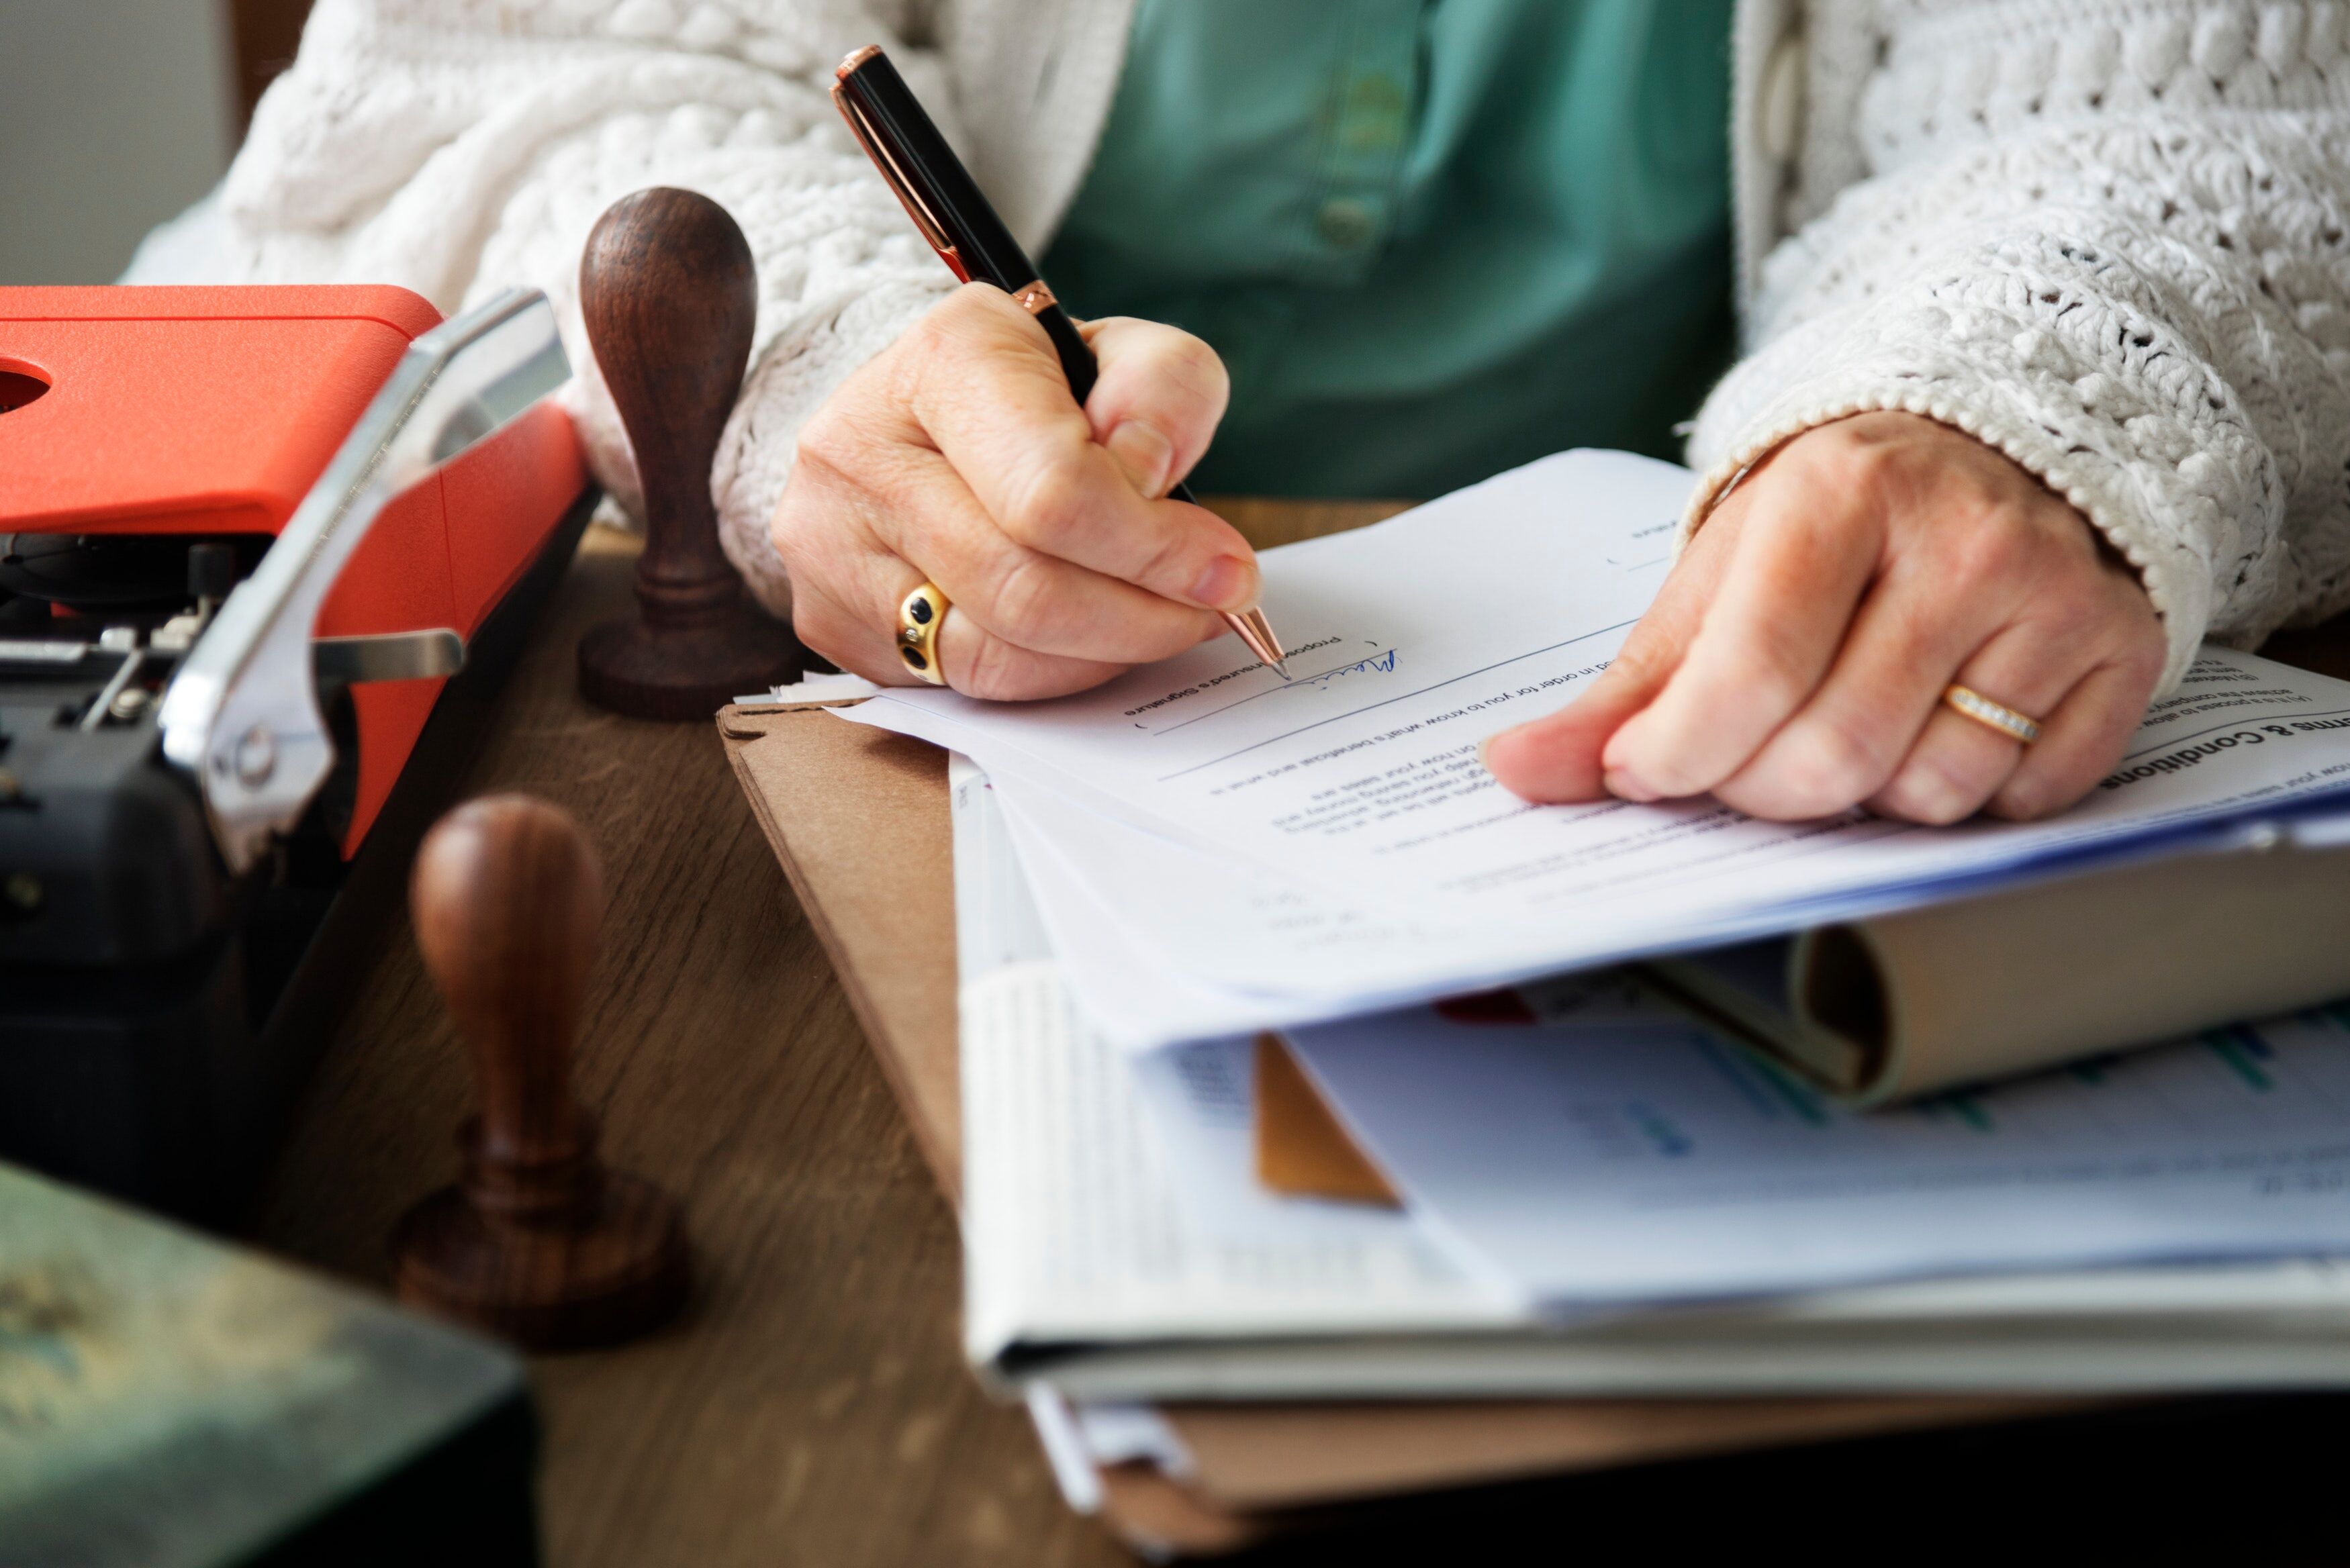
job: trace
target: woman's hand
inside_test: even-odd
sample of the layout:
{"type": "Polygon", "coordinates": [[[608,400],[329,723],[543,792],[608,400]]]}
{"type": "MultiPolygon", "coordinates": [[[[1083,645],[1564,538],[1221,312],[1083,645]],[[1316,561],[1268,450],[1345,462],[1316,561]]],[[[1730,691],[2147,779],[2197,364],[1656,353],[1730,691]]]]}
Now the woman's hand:
{"type": "Polygon", "coordinates": [[[910,682],[894,646],[900,600],[927,578],[953,604],[938,637],[941,670],[953,688],[982,698],[1041,698],[1091,687],[1133,664],[1167,658],[1223,629],[1213,611],[1254,606],[1260,585],[1253,551],[1231,527],[1202,509],[1161,498],[1206,451],[1229,390],[1222,362],[1203,342],[1170,327],[1131,319],[1101,319],[1084,327],[1100,362],[1099,380],[1080,411],[1043,329],[1000,289],[972,284],[950,296],[838,388],[807,424],[771,531],[793,582],[795,630],[809,648],[843,668],[882,682],[910,682]]]}
{"type": "Polygon", "coordinates": [[[1951,823],[1982,809],[2014,819],[2042,816],[2075,802],[2113,767],[2142,714],[2166,659],[2165,634],[2141,585],[2079,513],[1994,449],[1922,416],[1872,412],[1816,428],[1788,442],[1742,479],[1704,524],[1612,666],[1564,711],[1494,736],[1487,764],[1507,788],[1534,801],[1582,801],[1607,794],[1644,801],[1707,794],[1758,817],[1823,817],[1856,805],[1920,823],[1951,823]],[[1941,703],[1953,680],[2041,722],[2040,739],[2029,749],[1941,703]]]}

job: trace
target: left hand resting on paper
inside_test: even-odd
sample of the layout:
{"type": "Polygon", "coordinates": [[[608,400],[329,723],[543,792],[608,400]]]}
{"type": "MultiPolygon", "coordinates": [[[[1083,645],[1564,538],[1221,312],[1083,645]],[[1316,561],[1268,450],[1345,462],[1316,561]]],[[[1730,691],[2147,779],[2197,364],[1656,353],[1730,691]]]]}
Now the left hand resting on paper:
{"type": "Polygon", "coordinates": [[[2011,818],[2041,817],[2074,803],[2112,768],[2142,715],[2165,662],[2165,634],[2141,583],[2077,511],[1992,447],[1919,415],[1871,412],[1815,428],[1786,443],[1744,477],[1706,520],[1612,666],[1565,710],[1494,736],[1485,760],[1504,786],[1532,800],[1664,799],[1708,794],[1755,816],[1790,820],[1825,816],[1856,805],[1913,822],[1950,823],[1981,810],[2011,818]],[[2027,748],[1942,704],[1953,680],[2041,722],[2040,740],[2027,748]]]}

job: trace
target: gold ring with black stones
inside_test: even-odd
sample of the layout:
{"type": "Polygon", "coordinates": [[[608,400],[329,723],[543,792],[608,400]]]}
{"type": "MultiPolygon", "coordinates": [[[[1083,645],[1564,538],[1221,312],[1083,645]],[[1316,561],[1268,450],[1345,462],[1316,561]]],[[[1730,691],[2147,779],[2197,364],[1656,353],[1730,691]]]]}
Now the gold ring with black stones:
{"type": "Polygon", "coordinates": [[[2035,742],[2040,735],[2040,723],[2029,716],[1986,697],[1965,685],[1953,683],[1945,690],[1943,702],[1963,716],[2027,747],[2035,742]]]}
{"type": "Polygon", "coordinates": [[[934,584],[925,581],[908,594],[900,603],[896,648],[906,669],[920,680],[933,685],[945,685],[936,648],[938,634],[951,603],[934,584]]]}

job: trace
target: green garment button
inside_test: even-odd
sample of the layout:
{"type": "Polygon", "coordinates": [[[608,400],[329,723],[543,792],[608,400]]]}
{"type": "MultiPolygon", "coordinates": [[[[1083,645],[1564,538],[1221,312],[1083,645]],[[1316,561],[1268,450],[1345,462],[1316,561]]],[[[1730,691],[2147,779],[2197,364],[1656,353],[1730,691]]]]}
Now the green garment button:
{"type": "Polygon", "coordinates": [[[1329,199],[1321,204],[1315,215],[1315,230],[1320,238],[1332,246],[1349,249],[1359,247],[1370,238],[1374,228],[1374,217],[1369,208],[1360,201],[1344,197],[1329,199]]]}
{"type": "Polygon", "coordinates": [[[1346,94],[1342,110],[1343,140],[1348,150],[1359,153],[1383,152],[1401,147],[1407,134],[1409,100],[1404,85],[1392,76],[1378,74],[1357,78],[1346,94]]]}

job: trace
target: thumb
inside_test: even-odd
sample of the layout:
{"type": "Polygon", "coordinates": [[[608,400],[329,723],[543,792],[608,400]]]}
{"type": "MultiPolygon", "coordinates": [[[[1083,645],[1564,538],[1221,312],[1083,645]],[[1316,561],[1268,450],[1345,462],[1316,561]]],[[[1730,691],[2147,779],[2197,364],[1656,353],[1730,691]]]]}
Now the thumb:
{"type": "Polygon", "coordinates": [[[1128,317],[1111,317],[1086,323],[1082,328],[1097,358],[1100,374],[1085,407],[1097,441],[1106,447],[1140,494],[1155,500],[1187,474],[1206,452],[1229,400],[1229,380],[1222,361],[1205,341],[1168,325],[1128,317]]]}
{"type": "Polygon", "coordinates": [[[1481,754],[1489,771],[1511,792],[1537,804],[1591,801],[1607,795],[1602,753],[1615,732],[1654,701],[1678,669],[1715,593],[1737,529],[1737,519],[1726,503],[1689,547],[1610,666],[1575,700],[1555,713],[1496,733],[1485,742],[1481,754]]]}
{"type": "Polygon", "coordinates": [[[1580,802],[1604,797],[1602,752],[1616,730],[1648,705],[1668,679],[1673,664],[1661,659],[1637,658],[1628,646],[1590,688],[1562,710],[1491,736],[1481,753],[1486,767],[1505,788],[1524,799],[1540,803],[1580,802]]]}

